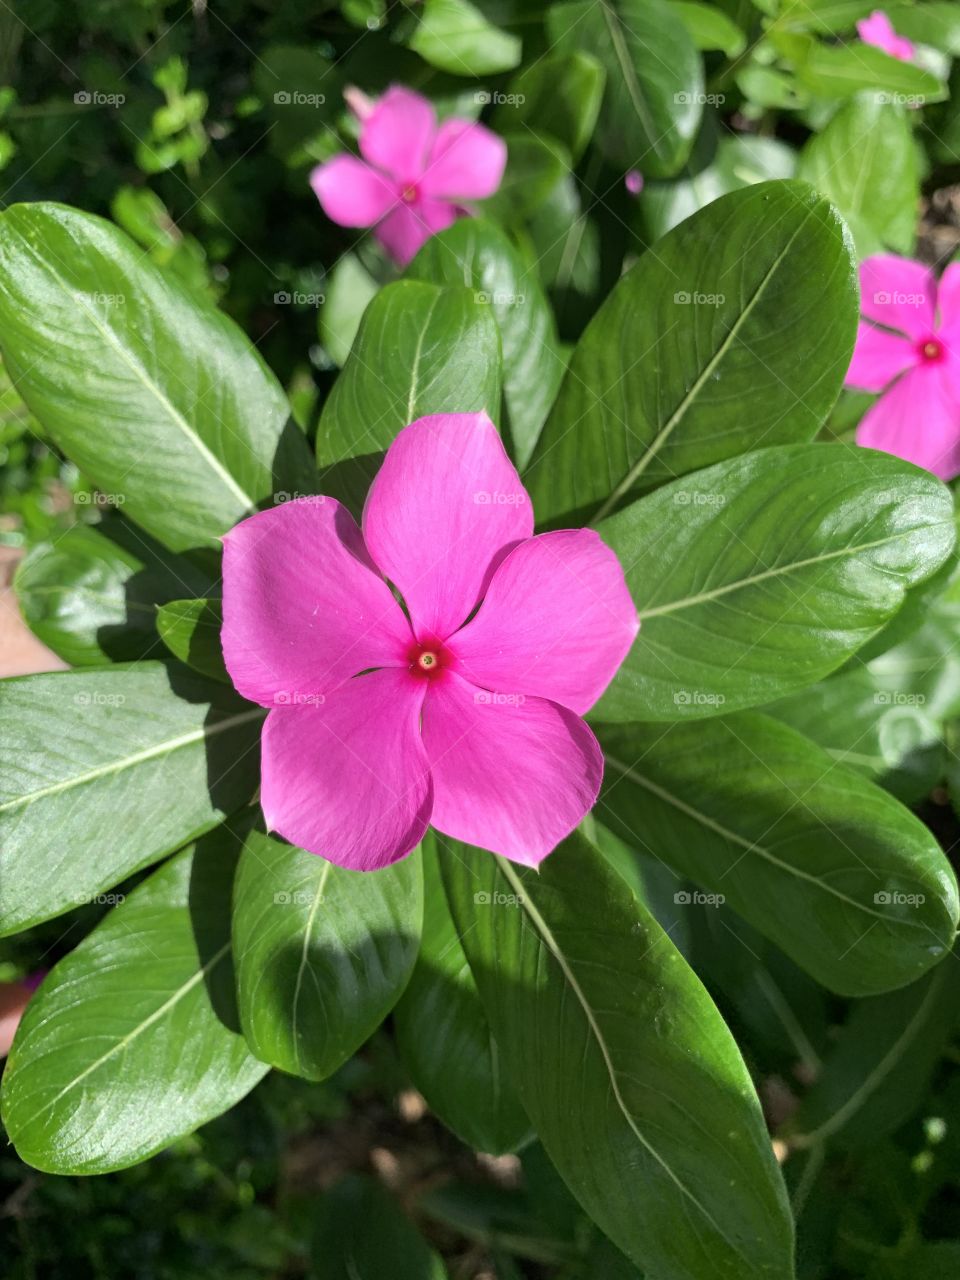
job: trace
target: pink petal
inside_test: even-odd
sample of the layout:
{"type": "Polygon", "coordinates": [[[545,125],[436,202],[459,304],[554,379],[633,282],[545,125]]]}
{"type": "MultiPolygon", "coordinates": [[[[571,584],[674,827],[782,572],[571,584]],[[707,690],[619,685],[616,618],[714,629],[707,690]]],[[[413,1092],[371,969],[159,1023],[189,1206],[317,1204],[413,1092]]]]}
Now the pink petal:
{"type": "Polygon", "coordinates": [[[847,386],[874,392],[882,390],[898,375],[919,362],[919,356],[914,345],[908,340],[861,321],[853,356],[845,380],[847,386]]]}
{"type": "Polygon", "coordinates": [[[863,261],[860,266],[861,308],[863,316],[888,328],[900,331],[918,340],[928,337],[933,328],[937,286],[932,272],[922,263],[890,255],[876,255],[863,261]]]}
{"type": "Polygon", "coordinates": [[[445,229],[455,221],[457,214],[454,206],[437,200],[420,198],[412,202],[400,202],[375,229],[376,237],[395,261],[403,268],[407,265],[430,236],[445,229]]]}
{"type": "Polygon", "coordinates": [[[354,156],[344,153],[315,168],[310,175],[310,183],[328,217],[340,225],[351,227],[366,227],[374,225],[396,204],[400,194],[384,177],[354,156]]]}
{"type": "Polygon", "coordinates": [[[458,671],[473,684],[502,693],[518,693],[546,698],[582,714],[596,702],[625,658],[640,627],[618,558],[594,531],[583,529],[545,533],[522,543],[509,554],[493,576],[477,616],[451,640],[450,647],[458,662],[458,671]]]}
{"type": "Polygon", "coordinates": [[[947,363],[922,365],[904,374],[871,408],[860,422],[856,438],[859,445],[882,450],[924,467],[946,481],[960,474],[960,387],[955,370],[947,363]]]}
{"type": "Polygon", "coordinates": [[[269,828],[295,844],[340,866],[363,871],[376,870],[408,855],[421,840],[429,822],[432,803],[432,783],[418,726],[426,682],[413,680],[406,671],[385,668],[348,681],[318,705],[278,708],[267,717],[262,738],[262,808],[269,828]]]}
{"type": "Polygon", "coordinates": [[[463,624],[483,594],[495,568],[514,544],[532,536],[533,518],[530,500],[492,422],[484,412],[469,414],[448,414],[423,417],[402,430],[390,447],[369,492],[363,515],[364,534],[369,551],[380,569],[402,594],[418,637],[445,639],[463,624]]]}
{"type": "Polygon", "coordinates": [[[434,782],[433,826],[451,837],[497,852],[517,862],[536,866],[582,819],[595,802],[603,773],[603,756],[591,730],[574,713],[545,699],[516,697],[505,701],[478,689],[455,674],[449,673],[431,683],[423,707],[423,738],[434,782]]]}
{"type": "Polygon", "coordinates": [[[868,17],[857,22],[856,27],[860,39],[865,43],[879,48],[888,54],[900,60],[911,60],[915,52],[913,44],[907,39],[897,34],[886,12],[876,10],[868,17]]]}
{"type": "Polygon", "coordinates": [[[437,129],[436,116],[432,104],[421,95],[401,86],[392,86],[378,101],[372,112],[363,123],[359,139],[360,151],[367,161],[394,177],[401,185],[414,184],[423,173],[437,129]]]}
{"type": "Polygon", "coordinates": [[[938,331],[936,336],[960,355],[960,263],[951,263],[944,271],[939,281],[937,302],[938,320],[938,331]]]}
{"type": "Polygon", "coordinates": [[[337,501],[320,497],[298,499],[243,520],[224,539],[222,641],[225,661],[233,683],[244,697],[266,706],[294,705],[306,697],[329,692],[358,672],[377,665],[406,666],[412,637],[407,621],[386,583],[372,567],[354,518],[337,501]]]}
{"type": "Polygon", "coordinates": [[[482,125],[459,119],[450,119],[440,126],[430,159],[421,181],[421,188],[426,194],[459,201],[487,198],[500,187],[507,158],[507,146],[500,137],[482,125]]]}

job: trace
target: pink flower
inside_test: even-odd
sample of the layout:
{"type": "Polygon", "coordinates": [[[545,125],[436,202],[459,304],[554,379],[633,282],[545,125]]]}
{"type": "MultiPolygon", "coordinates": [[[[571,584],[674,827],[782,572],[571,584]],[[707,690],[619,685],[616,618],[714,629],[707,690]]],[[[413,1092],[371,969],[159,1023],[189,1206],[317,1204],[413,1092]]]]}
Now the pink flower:
{"type": "Polygon", "coordinates": [[[597,534],[584,528],[534,535],[530,501],[489,417],[480,413],[423,417],[398,433],[368,493],[361,530],[344,507],[329,498],[303,499],[249,517],[225,537],[223,653],[234,684],[244,696],[271,709],[262,734],[262,806],[269,829],[343,867],[372,871],[408,855],[429,827],[529,865],[539,863],[580,821],[595,802],[602,775],[601,748],[581,717],[597,700],[627,654],[639,625],[618,559],[597,534]],[[402,608],[387,582],[402,595],[402,608]]]}
{"type": "Polygon", "coordinates": [[[438,125],[432,104],[422,96],[401,86],[393,86],[374,105],[354,90],[346,96],[360,122],[359,147],[363,160],[344,152],[314,169],[309,180],[328,218],[346,227],[374,227],[377,239],[399,264],[405,266],[429,237],[451,225],[464,211],[464,203],[490,196],[499,188],[506,161],[506,146],[500,138],[484,126],[454,117],[438,125]]]}
{"type": "Polygon", "coordinates": [[[629,194],[637,197],[642,192],[644,185],[644,179],[642,173],[636,169],[630,169],[625,176],[625,186],[629,194]]]}
{"type": "Polygon", "coordinates": [[[845,385],[867,391],[883,393],[862,419],[857,430],[857,443],[893,454],[924,467],[945,480],[960,474],[960,265],[949,265],[938,284],[931,271],[921,263],[888,254],[868,258],[860,266],[861,308],[866,322],[862,321],[845,385]]]}
{"type": "Polygon", "coordinates": [[[915,55],[915,48],[911,41],[897,34],[885,12],[876,9],[868,17],[857,22],[856,27],[860,39],[865,43],[879,48],[889,55],[899,60],[912,61],[915,55]]]}

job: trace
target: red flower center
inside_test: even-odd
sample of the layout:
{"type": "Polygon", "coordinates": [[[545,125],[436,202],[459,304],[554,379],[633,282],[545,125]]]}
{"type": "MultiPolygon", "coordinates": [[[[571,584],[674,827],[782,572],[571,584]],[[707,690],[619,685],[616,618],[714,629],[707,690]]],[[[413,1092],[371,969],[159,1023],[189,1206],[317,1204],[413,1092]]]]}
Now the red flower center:
{"type": "Polygon", "coordinates": [[[943,359],[944,353],[944,349],[942,344],[937,338],[931,338],[919,344],[919,352],[923,360],[927,362],[937,362],[943,359]]]}
{"type": "Polygon", "coordinates": [[[405,203],[413,203],[418,199],[419,193],[416,184],[409,184],[402,189],[401,198],[405,203]]]}
{"type": "Polygon", "coordinates": [[[451,664],[452,659],[448,650],[437,640],[429,639],[422,642],[415,642],[411,647],[408,654],[410,672],[415,676],[429,680],[435,679],[446,668],[451,664]]]}

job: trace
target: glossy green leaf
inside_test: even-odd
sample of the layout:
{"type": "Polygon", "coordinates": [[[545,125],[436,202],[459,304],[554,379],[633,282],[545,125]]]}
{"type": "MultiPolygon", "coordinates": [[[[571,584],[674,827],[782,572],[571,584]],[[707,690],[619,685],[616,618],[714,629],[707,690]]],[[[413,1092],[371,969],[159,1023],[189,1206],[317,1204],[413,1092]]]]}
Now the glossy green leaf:
{"type": "Polygon", "coordinates": [[[210,544],[279,488],[296,488],[308,462],[301,432],[287,427],[288,408],[283,391],[239,327],[212,307],[197,302],[174,276],[162,273],[125,234],[104,220],[58,204],[13,205],[0,215],[0,345],[6,365],[27,405],[58,445],[113,503],[123,504],[124,513],[174,550],[210,544]]]}
{"type": "Polygon", "coordinates": [[[508,1079],[444,895],[433,838],[424,844],[424,922],[422,943],[412,977],[393,1014],[398,1049],[413,1082],[430,1107],[463,1142],[478,1151],[499,1154],[517,1149],[529,1135],[529,1123],[508,1079]]]}
{"type": "Polygon", "coordinates": [[[485,409],[496,422],[500,413],[500,337],[492,309],[476,299],[473,288],[442,288],[419,281],[402,281],[385,287],[366,308],[352,351],[325,404],[318,428],[317,445],[321,492],[347,499],[359,510],[386,448],[404,426],[424,415],[447,412],[474,412],[485,409]]]}
{"type": "Polygon", "coordinates": [[[897,4],[884,8],[896,32],[915,42],[928,45],[954,57],[960,55],[960,9],[957,4],[935,0],[919,4],[897,4]]]}
{"type": "Polygon", "coordinates": [[[72,666],[88,666],[162,655],[154,625],[157,605],[191,591],[204,591],[210,581],[187,560],[171,554],[125,522],[111,521],[106,527],[113,535],[79,524],[58,535],[54,541],[34,544],[16,570],[14,589],[24,618],[34,635],[72,666]]]}
{"type": "Polygon", "coordinates": [[[503,361],[503,388],[509,437],[515,462],[522,468],[529,459],[564,372],[564,361],[560,355],[554,319],[535,274],[529,270],[507,237],[492,224],[476,219],[461,219],[447,230],[429,239],[408,269],[408,276],[438,285],[472,285],[475,299],[490,306],[499,328],[503,361]]]}
{"type": "Polygon", "coordinates": [[[690,2],[686,0],[673,0],[671,7],[676,11],[698,49],[706,51],[722,51],[730,58],[735,58],[742,53],[747,43],[745,34],[723,10],[710,4],[690,2]]]}
{"type": "Polygon", "coordinates": [[[417,854],[373,874],[349,871],[256,830],[248,835],[240,861],[234,898],[233,930],[240,1015],[247,1041],[257,1057],[294,1075],[316,1080],[327,1078],[349,1058],[383,1021],[403,992],[416,959],[422,921],[423,881],[417,854]]]}
{"type": "Polygon", "coordinates": [[[418,24],[408,46],[432,66],[459,76],[479,76],[511,70],[520,62],[522,46],[519,38],[501,30],[488,21],[483,12],[467,0],[425,0],[418,24]]]}
{"type": "Polygon", "coordinates": [[[2,1123],[21,1158],[35,1168],[59,1174],[99,1174],[138,1163],[231,1107],[255,1085],[268,1069],[250,1055],[236,1022],[229,937],[229,895],[236,857],[236,840],[222,828],[167,863],[120,904],[47,977],[23,1019],[3,1077],[2,1123]]]}
{"type": "Polygon", "coordinates": [[[508,91],[497,96],[492,122],[499,132],[506,134],[526,128],[538,133],[551,135],[563,143],[574,162],[578,161],[594,133],[602,100],[606,76],[602,64],[591,55],[580,51],[549,53],[524,68],[511,80],[508,91]]]}
{"type": "Polygon", "coordinates": [[[784,0],[779,6],[777,26],[790,30],[810,30],[826,34],[836,34],[852,30],[859,19],[867,16],[876,6],[876,0],[784,0]]]}
{"type": "Polygon", "coordinates": [[[920,1106],[937,1062],[955,1032],[960,1011],[960,984],[956,982],[955,959],[947,959],[939,968],[908,988],[855,1005],[816,1084],[789,1125],[787,1137],[795,1147],[810,1147],[829,1139],[845,1147],[869,1147],[897,1128],[920,1106]]]}
{"type": "Polygon", "coordinates": [[[314,1237],[309,1273],[310,1280],[382,1280],[389,1275],[404,1280],[447,1280],[448,1273],[439,1256],[432,1250],[384,1187],[373,1177],[350,1175],[341,1180],[318,1201],[314,1226],[314,1237]]]}
{"type": "Polygon", "coordinates": [[[175,656],[201,674],[229,683],[229,677],[224,662],[220,635],[223,623],[221,601],[217,599],[202,598],[173,601],[160,607],[156,615],[156,628],[165,645],[175,656]]]}
{"type": "Polygon", "coordinates": [[[844,445],[812,444],[763,449],[687,476],[635,503],[600,525],[601,534],[619,556],[641,620],[640,635],[596,710],[598,720],[671,720],[702,717],[762,704],[823,678],[872,637],[902,605],[906,588],[931,576],[951,553],[955,539],[952,496],[931,474],[888,455],[844,445]]]}
{"type": "Polygon", "coordinates": [[[909,256],[913,249],[919,192],[918,156],[905,107],[881,103],[876,96],[864,95],[844,104],[822,132],[811,137],[800,156],[798,174],[834,203],[849,224],[861,258],[887,250],[909,256]]]}
{"type": "Polygon", "coordinates": [[[623,169],[638,168],[648,176],[669,177],[679,169],[689,152],[700,121],[704,98],[701,60],[681,18],[666,0],[572,0],[549,7],[546,22],[550,42],[565,51],[587,51],[606,68],[607,82],[598,137],[608,158],[623,169]]]}
{"type": "Polygon", "coordinates": [[[536,134],[528,130],[505,135],[504,140],[508,147],[508,158],[502,182],[496,193],[482,204],[484,214],[508,227],[516,227],[535,215],[557,186],[572,169],[569,153],[559,141],[547,134],[536,134]]]}
{"type": "Polygon", "coordinates": [[[699,981],[627,885],[582,836],[574,834],[536,869],[522,869],[486,852],[441,842],[441,865],[453,916],[508,1070],[544,1148],[574,1195],[614,1243],[644,1270],[664,1280],[738,1280],[791,1274],[791,1224],[785,1194],[751,1081],[734,1042],[699,981]]]}
{"type": "Polygon", "coordinates": [[[598,816],[626,840],[642,840],[642,847],[726,902],[825,986],[846,995],[868,995],[909,984],[942,959],[951,946],[960,913],[955,875],[931,832],[899,802],[786,725],[757,713],[674,727],[665,733],[661,726],[636,724],[604,727],[599,731],[608,763],[598,816]]]}
{"type": "Polygon", "coordinates": [[[259,779],[259,730],[264,713],[222,686],[160,663],[140,663],[93,670],[47,674],[0,681],[0,733],[6,750],[0,768],[0,935],[13,933],[92,900],[124,878],[209,829],[251,798],[259,779]]]}
{"type": "Polygon", "coordinates": [[[319,336],[331,359],[340,367],[344,365],[356,336],[365,309],[379,287],[354,254],[346,253],[338,260],[327,281],[325,299],[319,318],[319,336]]]}
{"type": "Polygon", "coordinates": [[[629,497],[672,478],[751,448],[813,438],[836,398],[851,356],[858,315],[857,284],[843,228],[831,206],[802,183],[772,181],[726,195],[673,230],[617,284],[582,336],[526,478],[539,520],[569,526],[609,512],[629,497]]]}
{"type": "Polygon", "coordinates": [[[893,101],[905,106],[917,106],[940,101],[947,96],[947,87],[937,75],[912,63],[894,58],[876,47],[859,42],[842,45],[811,40],[809,48],[796,67],[796,75],[799,83],[817,95],[842,99],[866,90],[873,90],[884,101],[893,101]]]}

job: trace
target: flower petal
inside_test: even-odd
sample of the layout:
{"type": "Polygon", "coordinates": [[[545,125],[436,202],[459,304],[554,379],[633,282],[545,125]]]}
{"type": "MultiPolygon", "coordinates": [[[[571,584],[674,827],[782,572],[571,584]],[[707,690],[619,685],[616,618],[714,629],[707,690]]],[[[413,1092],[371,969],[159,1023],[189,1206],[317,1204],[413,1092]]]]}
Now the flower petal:
{"type": "Polygon", "coordinates": [[[399,202],[375,230],[376,237],[399,266],[406,267],[424,243],[434,234],[445,229],[455,221],[457,214],[454,206],[445,202],[429,199],[419,199],[413,202],[399,202]]]}
{"type": "Polygon", "coordinates": [[[319,705],[278,708],[268,715],[263,731],[261,804],[269,828],[295,844],[340,866],[362,871],[377,870],[408,855],[421,840],[429,822],[432,803],[432,784],[418,725],[426,682],[414,681],[405,670],[379,670],[346,682],[319,705]]]}
{"type": "Polygon", "coordinates": [[[450,647],[457,660],[459,673],[473,684],[502,693],[517,693],[550,699],[582,715],[596,702],[628,653],[640,624],[617,557],[594,531],[583,529],[546,533],[527,540],[512,550],[493,575],[477,616],[451,639],[450,647]]]}
{"type": "Polygon", "coordinates": [[[457,201],[486,198],[494,193],[501,184],[507,157],[507,146],[499,136],[482,125],[459,119],[450,119],[442,124],[437,134],[431,155],[420,184],[424,193],[457,201]]]}
{"type": "Polygon", "coordinates": [[[363,122],[359,138],[360,152],[368,162],[392,176],[403,185],[416,183],[424,171],[437,129],[436,116],[432,104],[423,96],[402,86],[395,85],[390,87],[377,102],[372,112],[363,122]]]}
{"type": "Polygon", "coordinates": [[[939,281],[937,305],[939,322],[937,336],[950,350],[953,355],[960,357],[960,263],[951,263],[944,271],[939,281]]]}
{"type": "Polygon", "coordinates": [[[937,285],[932,272],[922,263],[892,255],[877,255],[866,259],[860,264],[861,309],[864,316],[888,328],[898,330],[917,340],[926,339],[933,332],[937,285]]]}
{"type": "Polygon", "coordinates": [[[887,14],[879,10],[875,10],[866,18],[862,19],[856,23],[857,32],[862,42],[876,47],[897,59],[907,61],[911,60],[915,54],[914,46],[910,40],[897,34],[887,14]]]}
{"type": "Polygon", "coordinates": [[[433,826],[449,836],[491,850],[523,864],[536,865],[577,825],[596,801],[604,767],[600,747],[587,725],[571,711],[544,699],[519,695],[506,701],[480,690],[451,672],[429,686],[423,709],[423,738],[434,782],[433,826]]]}
{"type": "Polygon", "coordinates": [[[394,440],[370,489],[363,514],[364,538],[377,567],[401,591],[418,637],[445,639],[463,624],[483,594],[495,568],[515,543],[532,536],[533,518],[530,500],[490,418],[483,413],[425,416],[403,429],[394,440]]]}
{"type": "Polygon", "coordinates": [[[948,363],[924,365],[909,371],[884,393],[865,415],[859,425],[856,438],[859,445],[882,450],[926,468],[946,481],[960,474],[960,388],[957,384],[957,376],[948,363]]]}
{"type": "Polygon", "coordinates": [[[901,373],[919,363],[919,356],[914,345],[907,339],[878,328],[868,323],[860,322],[855,349],[845,380],[845,385],[871,392],[880,391],[901,373]]]}
{"type": "Polygon", "coordinates": [[[399,194],[382,175],[354,156],[344,153],[315,168],[310,175],[310,183],[328,217],[340,225],[350,227],[369,227],[380,221],[398,201],[399,194]]]}
{"type": "Polygon", "coordinates": [[[294,704],[304,697],[328,692],[356,673],[374,666],[405,666],[411,639],[410,627],[390,590],[369,561],[359,529],[349,512],[334,500],[320,497],[298,499],[243,520],[224,539],[222,641],[225,661],[233,683],[243,696],[264,706],[294,704]]]}

